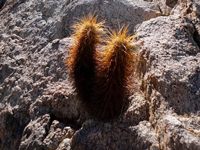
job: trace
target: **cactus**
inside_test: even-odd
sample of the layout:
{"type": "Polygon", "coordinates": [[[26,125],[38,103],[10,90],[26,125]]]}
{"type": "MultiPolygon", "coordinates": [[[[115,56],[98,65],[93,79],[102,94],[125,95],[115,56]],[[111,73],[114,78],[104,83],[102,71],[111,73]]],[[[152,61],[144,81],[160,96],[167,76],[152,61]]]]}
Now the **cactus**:
{"type": "Polygon", "coordinates": [[[97,51],[97,45],[102,42],[101,36],[104,32],[102,29],[104,21],[97,23],[97,18],[90,14],[89,16],[80,20],[80,23],[77,23],[74,25],[75,33],[72,37],[75,39],[75,43],[72,47],[69,52],[69,59],[64,63],[69,67],[70,71],[70,76],[72,77],[74,86],[76,89],[79,98],[84,105],[85,109],[92,116],[101,120],[108,120],[113,119],[119,116],[123,110],[123,108],[127,102],[126,98],[128,91],[128,84],[131,80],[130,77],[133,70],[133,52],[134,47],[133,42],[135,37],[128,35],[127,27],[121,28],[119,32],[111,31],[107,38],[105,38],[103,42],[107,44],[103,47],[105,51],[97,51]]]}
{"type": "Polygon", "coordinates": [[[90,101],[93,88],[93,83],[96,72],[95,71],[95,67],[97,62],[96,57],[96,49],[97,45],[101,42],[101,35],[103,32],[103,21],[98,23],[97,22],[97,16],[96,16],[89,14],[88,17],[83,18],[73,26],[74,32],[74,36],[73,34],[72,38],[76,39],[74,44],[69,51],[69,59],[66,60],[65,63],[68,67],[70,70],[70,76],[72,77],[73,81],[73,85],[76,89],[79,98],[82,102],[86,104],[90,101]]]}
{"type": "Polygon", "coordinates": [[[123,110],[123,106],[127,103],[126,98],[128,91],[128,83],[130,82],[133,69],[133,53],[134,53],[132,44],[134,40],[134,36],[129,36],[127,33],[127,27],[120,29],[118,33],[113,30],[110,35],[106,40],[106,46],[104,46],[105,52],[101,54],[102,60],[96,67],[98,71],[98,76],[95,82],[94,94],[90,105],[88,109],[93,116],[98,118],[102,120],[107,120],[115,118],[120,115],[123,110]]]}

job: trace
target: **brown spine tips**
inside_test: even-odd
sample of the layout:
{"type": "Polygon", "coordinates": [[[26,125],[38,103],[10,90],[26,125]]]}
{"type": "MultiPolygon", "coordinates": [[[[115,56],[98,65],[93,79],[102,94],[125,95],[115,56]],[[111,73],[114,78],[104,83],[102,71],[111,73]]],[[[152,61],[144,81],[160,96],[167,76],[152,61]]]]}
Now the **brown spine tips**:
{"type": "Polygon", "coordinates": [[[105,40],[106,46],[104,46],[105,51],[103,52],[97,51],[97,47],[100,42],[102,42],[101,36],[103,32],[104,33],[102,29],[104,22],[97,23],[97,17],[90,14],[88,16],[82,19],[73,26],[74,30],[73,38],[76,40],[74,44],[69,51],[69,59],[67,59],[65,63],[68,67],[70,71],[70,75],[73,80],[73,84],[76,89],[77,94],[82,103],[84,104],[85,108],[90,114],[92,116],[102,120],[109,120],[115,118],[119,116],[123,110],[124,105],[127,104],[126,99],[127,94],[128,90],[128,86],[133,69],[133,56],[135,47],[134,40],[135,36],[129,36],[127,30],[127,26],[121,29],[117,32],[112,30],[110,34],[105,40]]]}
{"type": "Polygon", "coordinates": [[[133,52],[132,45],[134,38],[133,36],[129,36],[127,32],[127,27],[120,29],[118,33],[115,31],[111,31],[110,35],[106,41],[105,52],[102,57],[103,58],[102,62],[99,66],[100,70],[99,76],[96,80],[95,85],[94,96],[91,103],[90,112],[95,116],[103,120],[107,120],[115,118],[119,116],[123,109],[123,107],[126,103],[125,99],[128,89],[127,85],[128,85],[133,68],[133,52]]]}
{"type": "Polygon", "coordinates": [[[68,67],[70,70],[70,76],[71,76],[73,80],[73,84],[76,89],[79,98],[82,102],[87,103],[90,101],[91,97],[91,93],[95,74],[96,58],[96,48],[100,41],[101,43],[101,39],[100,37],[103,31],[102,28],[104,22],[101,22],[97,23],[97,16],[94,16],[90,14],[88,16],[83,18],[73,26],[74,32],[73,38],[75,39],[75,43],[74,44],[69,51],[69,59],[66,60],[65,63],[68,67]]]}

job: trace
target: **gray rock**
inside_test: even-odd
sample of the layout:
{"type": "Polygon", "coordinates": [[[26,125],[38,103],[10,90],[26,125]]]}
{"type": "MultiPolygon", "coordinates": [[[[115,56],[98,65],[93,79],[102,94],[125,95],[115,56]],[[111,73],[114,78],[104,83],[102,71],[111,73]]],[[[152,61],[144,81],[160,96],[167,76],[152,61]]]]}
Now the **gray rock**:
{"type": "Polygon", "coordinates": [[[195,29],[192,23],[188,18],[184,18],[179,15],[174,15],[167,17],[158,17],[145,22],[136,30],[138,33],[140,39],[145,41],[143,49],[139,53],[141,61],[140,65],[143,83],[142,88],[146,96],[145,96],[150,102],[150,121],[159,135],[159,142],[161,146],[161,149],[194,149],[192,150],[200,149],[199,134],[200,128],[199,124],[200,96],[199,97],[200,89],[200,49],[194,38],[195,29]],[[198,126],[190,126],[189,122],[193,122],[198,126]],[[181,121],[182,116],[185,121],[181,121]],[[188,125],[189,127],[191,131],[188,131],[188,125]]]}
{"type": "Polygon", "coordinates": [[[42,141],[44,140],[47,134],[48,129],[49,131],[50,124],[51,122],[50,117],[47,113],[46,115],[39,117],[37,120],[31,121],[30,122],[26,127],[24,130],[23,137],[22,137],[19,149],[21,150],[25,149],[30,150],[37,148],[35,149],[39,150],[45,149],[45,146],[42,141]],[[31,141],[31,143],[28,142],[31,141]]]}
{"type": "Polygon", "coordinates": [[[143,23],[137,31],[141,39],[145,41],[143,53],[145,53],[146,67],[144,71],[144,83],[143,88],[150,91],[145,91],[147,96],[151,97],[152,88],[154,88],[161,93],[162,97],[166,99],[170,106],[174,108],[175,112],[181,115],[185,113],[196,113],[200,109],[199,96],[200,79],[199,76],[199,64],[200,50],[197,44],[193,38],[194,33],[195,29],[193,27],[192,23],[186,19],[176,15],[175,16],[165,17],[159,17],[143,23]],[[146,86],[145,82],[151,82],[151,84],[147,83],[147,86],[146,86]],[[148,86],[152,86],[149,90],[148,86]]]}
{"type": "Polygon", "coordinates": [[[200,144],[199,140],[200,136],[200,125],[199,127],[200,120],[200,116],[193,115],[187,116],[174,115],[170,114],[171,115],[166,115],[159,119],[159,125],[157,125],[156,129],[158,134],[159,134],[158,140],[159,140],[161,150],[162,149],[174,149],[195,150],[200,149],[200,144]]]}
{"type": "Polygon", "coordinates": [[[71,139],[67,138],[63,140],[59,145],[56,150],[70,150],[71,149],[70,142],[71,144],[71,139]]]}
{"type": "Polygon", "coordinates": [[[145,1],[150,1],[156,3],[159,8],[162,14],[162,15],[169,16],[167,15],[178,14],[184,14],[184,16],[187,12],[188,13],[190,8],[193,7],[192,10],[193,12],[198,9],[196,9],[195,10],[194,5],[199,5],[199,1],[197,0],[147,0],[145,1]]]}
{"type": "Polygon", "coordinates": [[[138,150],[145,149],[158,150],[158,144],[155,133],[152,129],[150,123],[146,121],[140,122],[140,124],[135,126],[131,126],[124,123],[117,122],[107,123],[96,122],[91,120],[87,120],[89,121],[86,121],[82,128],[76,133],[72,139],[72,143],[71,148],[75,150],[95,149],[99,150],[104,149],[117,149],[121,150],[126,149],[126,150],[131,149],[138,150]]]}
{"type": "Polygon", "coordinates": [[[17,148],[20,143],[20,138],[25,127],[30,121],[49,113],[61,120],[79,120],[79,122],[83,122],[85,112],[80,115],[80,111],[73,108],[79,105],[74,103],[76,101],[66,103],[72,92],[66,93],[59,90],[63,88],[69,91],[70,84],[68,80],[67,71],[63,63],[67,53],[66,52],[72,39],[62,39],[71,34],[71,26],[77,18],[81,17],[85,14],[96,11],[100,20],[106,19],[109,25],[115,26],[116,20],[125,23],[130,23],[130,28],[141,22],[161,14],[155,4],[151,4],[141,1],[137,3],[122,1],[108,1],[104,0],[98,1],[73,1],[69,0],[65,1],[49,1],[39,0],[35,1],[31,0],[7,0],[0,12],[0,16],[1,20],[0,25],[0,68],[1,72],[0,77],[0,129],[1,133],[0,138],[0,147],[11,150],[17,148]],[[56,82],[58,84],[57,89],[53,89],[54,95],[50,95],[52,94],[51,86],[55,86],[56,82]],[[44,95],[45,92],[50,94],[44,95]],[[56,99],[58,100],[57,102],[53,101],[56,99]]]}
{"type": "Polygon", "coordinates": [[[170,15],[170,14],[172,10],[179,2],[179,1],[182,2],[182,0],[152,0],[153,2],[157,4],[163,16],[164,15],[170,15]]]}
{"type": "Polygon", "coordinates": [[[52,118],[47,114],[46,114],[29,123],[24,130],[23,136],[20,145],[19,150],[25,150],[23,149],[31,150],[36,148],[37,150],[40,149],[56,149],[61,141],[65,139],[66,138],[70,139],[74,133],[74,130],[69,127],[66,127],[66,125],[56,120],[55,119],[52,123],[52,118]]]}
{"type": "Polygon", "coordinates": [[[185,1],[183,1],[179,2],[179,5],[176,5],[173,9],[171,13],[172,14],[183,14],[189,18],[189,19],[192,23],[192,25],[193,25],[195,29],[194,34],[194,39],[199,47],[200,47],[200,2],[198,1],[191,1],[191,0],[187,2],[185,1]]]}
{"type": "Polygon", "coordinates": [[[0,9],[3,7],[6,1],[7,0],[0,0],[0,9]]]}
{"type": "Polygon", "coordinates": [[[152,150],[167,149],[195,150],[200,149],[199,143],[200,135],[200,111],[200,101],[199,97],[200,89],[199,63],[200,59],[200,48],[199,50],[200,32],[199,19],[200,5],[198,0],[189,1],[163,1],[170,9],[165,12],[173,16],[158,17],[161,15],[159,1],[146,0],[146,2],[142,0],[59,0],[55,1],[49,0],[9,0],[5,1],[0,1],[0,5],[5,2],[4,6],[0,10],[0,132],[0,149],[4,150],[47,149],[65,150],[76,149],[148,149],[152,150]],[[77,19],[89,13],[94,12],[99,15],[99,20],[106,20],[106,26],[112,29],[124,24],[129,24],[129,28],[131,33],[135,31],[139,34],[138,39],[145,42],[138,52],[138,61],[136,61],[137,70],[135,74],[140,76],[141,80],[134,76],[132,94],[129,98],[130,104],[126,112],[117,119],[109,122],[100,122],[90,117],[84,110],[77,98],[68,76],[68,71],[63,62],[67,57],[69,48],[73,42],[73,38],[66,38],[72,34],[71,26],[77,19]]]}

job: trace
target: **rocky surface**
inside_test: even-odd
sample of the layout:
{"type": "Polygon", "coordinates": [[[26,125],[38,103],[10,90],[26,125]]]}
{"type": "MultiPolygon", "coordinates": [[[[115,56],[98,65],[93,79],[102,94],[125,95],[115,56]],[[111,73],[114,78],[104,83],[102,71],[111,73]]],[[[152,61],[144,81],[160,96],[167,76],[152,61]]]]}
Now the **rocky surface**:
{"type": "Polygon", "coordinates": [[[145,41],[144,49],[140,52],[142,53],[141,58],[145,63],[139,65],[144,65],[140,71],[142,71],[142,77],[143,81],[142,88],[145,94],[146,99],[148,99],[150,104],[149,109],[150,116],[149,120],[159,135],[158,139],[160,144],[160,149],[200,149],[199,135],[200,125],[199,127],[200,115],[200,97],[199,93],[200,87],[200,50],[194,38],[195,28],[191,21],[187,18],[183,18],[177,14],[169,17],[161,17],[144,22],[137,30],[141,39],[145,41]],[[196,133],[191,131],[190,129],[197,131],[196,133]],[[191,125],[192,122],[197,125],[191,125]]]}
{"type": "Polygon", "coordinates": [[[159,150],[196,150],[200,149],[200,27],[200,0],[65,0],[49,1],[43,0],[1,0],[0,5],[0,117],[0,150],[41,150],[45,149],[60,150],[110,149],[159,150]],[[135,77],[132,86],[133,94],[128,98],[130,102],[129,107],[125,113],[115,120],[107,122],[98,121],[90,117],[81,106],[71,85],[67,69],[62,62],[67,58],[69,48],[73,43],[73,39],[68,37],[72,34],[71,26],[78,18],[90,12],[94,12],[99,15],[99,20],[105,20],[108,27],[113,29],[123,24],[129,24],[130,33],[138,32],[138,39],[145,42],[138,51],[138,59],[135,66],[135,77]]]}

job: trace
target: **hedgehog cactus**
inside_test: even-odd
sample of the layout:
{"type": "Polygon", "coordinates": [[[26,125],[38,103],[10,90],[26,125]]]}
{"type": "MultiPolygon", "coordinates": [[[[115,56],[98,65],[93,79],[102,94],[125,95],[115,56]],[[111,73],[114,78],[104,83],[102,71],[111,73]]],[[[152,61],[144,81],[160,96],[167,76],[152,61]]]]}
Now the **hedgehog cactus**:
{"type": "Polygon", "coordinates": [[[74,82],[73,82],[77,92],[79,98],[83,103],[85,108],[90,115],[99,119],[104,120],[108,120],[113,119],[119,116],[123,109],[123,107],[126,103],[126,97],[128,90],[128,85],[133,68],[133,46],[134,36],[129,36],[127,32],[127,27],[120,29],[118,33],[116,31],[112,31],[108,37],[109,38],[103,39],[107,46],[104,46],[105,52],[97,52],[96,47],[102,40],[100,37],[103,32],[102,27],[104,22],[97,23],[97,16],[95,17],[90,14],[87,18],[80,19],[80,23],[74,24],[75,33],[73,37],[75,40],[75,44],[70,50],[69,58],[66,62],[70,70],[70,74],[74,82]]]}
{"type": "Polygon", "coordinates": [[[120,115],[126,102],[125,98],[128,92],[128,83],[130,82],[130,78],[133,68],[133,49],[132,44],[135,37],[127,35],[127,27],[121,29],[118,33],[113,30],[110,35],[106,41],[106,46],[104,46],[105,51],[102,55],[102,62],[97,65],[98,72],[98,78],[96,78],[94,93],[94,97],[92,98],[91,105],[88,109],[94,116],[103,120],[107,120],[115,118],[120,115]]]}
{"type": "Polygon", "coordinates": [[[73,26],[74,30],[74,35],[71,37],[75,39],[75,44],[73,45],[69,51],[69,59],[65,62],[68,67],[70,70],[70,76],[72,77],[74,86],[76,89],[79,99],[84,103],[88,103],[90,100],[91,96],[91,92],[93,89],[93,83],[95,75],[95,67],[97,62],[96,57],[96,49],[97,45],[101,42],[101,38],[100,37],[103,31],[102,27],[104,22],[101,22],[97,23],[97,16],[94,17],[94,16],[90,14],[86,17],[82,19],[73,26]]]}

